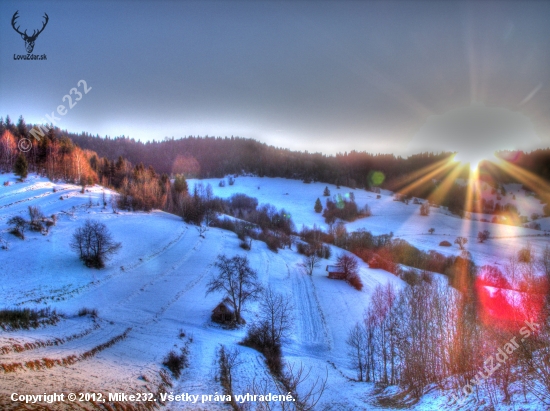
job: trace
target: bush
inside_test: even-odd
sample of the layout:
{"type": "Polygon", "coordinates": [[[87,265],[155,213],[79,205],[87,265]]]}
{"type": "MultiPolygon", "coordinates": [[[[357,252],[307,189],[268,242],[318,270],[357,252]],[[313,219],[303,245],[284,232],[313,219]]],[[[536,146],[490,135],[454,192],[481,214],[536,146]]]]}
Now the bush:
{"type": "Polygon", "coordinates": [[[217,218],[212,221],[210,225],[211,227],[215,227],[234,232],[236,233],[236,225],[234,221],[225,217],[223,220],[221,220],[217,218]]]}
{"type": "Polygon", "coordinates": [[[21,309],[4,309],[0,310],[0,327],[4,330],[26,329],[39,327],[42,324],[56,324],[59,320],[59,316],[54,309],[53,311],[48,307],[40,310],[27,308],[21,309]]]}
{"type": "Polygon", "coordinates": [[[449,247],[453,246],[452,245],[449,241],[445,240],[439,243],[439,246],[449,247]]]}
{"type": "Polygon", "coordinates": [[[188,346],[187,345],[179,349],[180,351],[179,355],[175,350],[171,350],[163,360],[162,364],[168,368],[176,379],[179,378],[183,369],[189,366],[189,362],[188,358],[189,352],[188,346]]]}
{"type": "Polygon", "coordinates": [[[362,214],[363,216],[368,217],[372,216],[372,212],[369,205],[367,204],[365,204],[364,208],[363,206],[362,214]]]}
{"type": "Polygon", "coordinates": [[[430,213],[430,207],[428,202],[427,201],[421,205],[420,210],[420,214],[423,216],[428,216],[430,213]]]}
{"type": "Polygon", "coordinates": [[[219,187],[225,187],[226,185],[225,180],[221,180],[219,183],[219,187]]]}
{"type": "Polygon", "coordinates": [[[395,274],[397,272],[397,268],[395,264],[391,260],[391,255],[386,256],[389,258],[384,258],[378,254],[374,254],[368,261],[369,267],[375,269],[381,269],[395,274]]]}
{"type": "Polygon", "coordinates": [[[411,286],[415,286],[421,283],[421,279],[419,275],[413,270],[405,270],[400,273],[400,278],[404,281],[411,286]]]}
{"type": "Polygon", "coordinates": [[[299,254],[309,256],[312,252],[311,247],[309,244],[305,244],[301,242],[297,242],[296,247],[297,247],[297,251],[299,254]]]}
{"type": "Polygon", "coordinates": [[[31,230],[39,232],[43,230],[42,220],[46,217],[44,215],[38,206],[29,206],[28,209],[30,220],[29,226],[31,230]]]}
{"type": "Polygon", "coordinates": [[[346,280],[350,285],[356,289],[356,290],[361,291],[363,287],[363,284],[360,278],[357,274],[353,274],[355,275],[349,275],[346,279],[346,280]]]}
{"type": "Polygon", "coordinates": [[[269,335],[269,326],[265,321],[258,324],[253,324],[248,328],[246,336],[240,344],[254,349],[260,352],[265,356],[267,365],[273,374],[280,375],[283,367],[281,345],[278,343],[272,344],[269,335]]]}
{"type": "Polygon", "coordinates": [[[326,245],[322,245],[315,250],[316,255],[321,258],[328,259],[330,259],[331,255],[331,251],[330,247],[326,245]]]}
{"type": "Polygon", "coordinates": [[[78,312],[78,315],[79,317],[88,316],[88,315],[93,318],[97,318],[98,314],[98,313],[97,309],[91,309],[84,307],[85,308],[81,308],[78,312]]]}
{"type": "Polygon", "coordinates": [[[104,261],[120,250],[122,244],[113,241],[112,237],[105,224],[97,221],[90,220],[86,220],[84,226],[78,228],[74,233],[70,246],[75,252],[79,253],[79,258],[84,262],[87,267],[100,268],[104,267],[104,261]]]}
{"type": "Polygon", "coordinates": [[[23,240],[25,239],[24,232],[24,230],[28,223],[26,220],[19,216],[11,217],[8,221],[8,225],[12,226],[12,227],[9,232],[10,233],[23,240]]]}
{"type": "Polygon", "coordinates": [[[282,245],[282,241],[276,236],[268,232],[262,232],[259,237],[260,240],[265,242],[269,250],[270,250],[277,253],[279,248],[283,248],[282,245]]]}
{"type": "Polygon", "coordinates": [[[478,233],[477,238],[480,243],[482,243],[488,239],[489,239],[490,233],[488,230],[484,230],[484,231],[478,233]]]}
{"type": "Polygon", "coordinates": [[[533,257],[533,253],[530,244],[529,244],[525,247],[524,247],[518,251],[518,262],[529,263],[532,261],[533,257]]]}

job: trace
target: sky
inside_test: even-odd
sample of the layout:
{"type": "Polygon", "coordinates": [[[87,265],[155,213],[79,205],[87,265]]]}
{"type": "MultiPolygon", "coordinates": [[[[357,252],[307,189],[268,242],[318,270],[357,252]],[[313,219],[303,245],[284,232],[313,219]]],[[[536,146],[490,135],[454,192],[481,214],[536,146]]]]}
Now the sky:
{"type": "Polygon", "coordinates": [[[468,148],[473,151],[481,135],[490,150],[523,144],[522,148],[550,147],[550,1],[300,1],[114,1],[0,1],[0,115],[16,121],[21,114],[28,123],[49,123],[45,115],[56,116],[55,124],[65,130],[115,137],[123,135],[145,141],[188,136],[237,136],[251,138],[279,147],[331,154],[350,150],[403,154],[421,150],[448,150],[468,148]],[[20,60],[17,56],[26,55],[25,43],[10,23],[17,10],[16,27],[29,34],[43,26],[45,12],[49,21],[36,40],[32,55],[46,55],[47,60],[20,60]],[[501,137],[502,117],[523,126],[514,136],[501,137]],[[472,121],[473,126],[456,128],[457,118],[466,120],[487,115],[485,121],[472,121]],[[65,105],[64,116],[56,113],[59,105],[65,105]],[[483,134],[490,122],[492,133],[483,134]],[[471,132],[476,123],[483,126],[471,132]]]}

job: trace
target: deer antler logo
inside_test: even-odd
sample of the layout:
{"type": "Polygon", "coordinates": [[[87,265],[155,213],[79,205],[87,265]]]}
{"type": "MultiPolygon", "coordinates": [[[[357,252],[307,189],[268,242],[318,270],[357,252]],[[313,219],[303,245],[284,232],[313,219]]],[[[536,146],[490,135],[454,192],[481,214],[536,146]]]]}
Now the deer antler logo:
{"type": "Polygon", "coordinates": [[[34,44],[39,34],[43,31],[47,24],[49,19],[48,15],[44,12],[45,23],[44,21],[43,26],[39,31],[34,30],[31,36],[27,35],[27,29],[25,32],[21,32],[19,29],[20,26],[16,27],[16,20],[19,16],[18,15],[18,11],[16,11],[13,16],[11,22],[12,26],[17,33],[19,33],[25,42],[25,46],[28,53],[32,53],[34,48],[34,44]]]}

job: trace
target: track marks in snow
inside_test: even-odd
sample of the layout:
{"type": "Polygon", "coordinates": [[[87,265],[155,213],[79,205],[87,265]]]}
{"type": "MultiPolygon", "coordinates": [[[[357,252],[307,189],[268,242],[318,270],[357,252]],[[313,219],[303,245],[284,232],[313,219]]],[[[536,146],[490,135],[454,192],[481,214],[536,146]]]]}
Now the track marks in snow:
{"type": "Polygon", "coordinates": [[[64,337],[53,338],[46,340],[37,340],[24,342],[20,341],[12,342],[0,347],[0,357],[12,352],[19,353],[26,351],[29,351],[44,347],[59,346],[71,341],[81,338],[93,332],[101,327],[99,323],[94,323],[94,325],[80,332],[64,337]]]}
{"type": "Polygon", "coordinates": [[[0,367],[5,373],[9,373],[23,371],[26,369],[33,371],[52,368],[58,366],[69,366],[81,361],[87,360],[93,357],[102,351],[116,344],[126,338],[132,327],[126,329],[123,333],[119,334],[105,342],[95,346],[92,348],[78,355],[74,354],[69,355],[62,358],[56,358],[44,357],[39,359],[26,361],[27,362],[0,363],[0,367]]]}
{"type": "Polygon", "coordinates": [[[301,343],[308,351],[312,351],[316,353],[331,349],[332,345],[324,315],[320,305],[318,299],[314,284],[311,277],[300,273],[294,273],[292,276],[292,283],[294,299],[294,303],[298,313],[299,334],[301,343]]]}
{"type": "Polygon", "coordinates": [[[60,293],[56,293],[27,300],[16,302],[17,306],[29,303],[40,303],[48,300],[55,301],[65,300],[69,298],[89,292],[100,286],[105,285],[112,280],[123,275],[131,275],[133,271],[161,255],[180,241],[190,228],[185,225],[172,240],[160,248],[153,251],[143,258],[140,259],[127,266],[124,266],[124,269],[120,268],[111,268],[110,273],[100,279],[91,281],[85,284],[75,288],[64,290],[60,293]]]}

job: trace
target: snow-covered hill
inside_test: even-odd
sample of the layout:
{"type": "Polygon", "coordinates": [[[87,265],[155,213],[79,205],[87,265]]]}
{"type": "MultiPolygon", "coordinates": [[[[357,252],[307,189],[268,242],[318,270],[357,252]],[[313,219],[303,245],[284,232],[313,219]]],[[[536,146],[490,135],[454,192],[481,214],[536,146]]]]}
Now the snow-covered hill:
{"type": "MultiPolygon", "coordinates": [[[[222,300],[223,294],[206,294],[206,284],[216,272],[215,263],[219,254],[247,256],[263,283],[291,296],[295,319],[290,340],[283,348],[285,360],[311,369],[309,380],[328,375],[327,388],[318,409],[353,410],[375,409],[368,394],[375,389],[372,385],[350,381],[354,374],[347,357],[346,339],[349,328],[362,318],[375,286],[389,282],[402,288],[403,282],[386,271],[372,269],[361,262],[360,275],[365,286],[360,292],[343,282],[327,279],[325,268],[343,251],[333,247],[332,258],[316,269],[311,277],[303,275],[296,267],[303,257],[292,250],[269,251],[264,243],[255,240],[249,252],[240,249],[236,234],[211,227],[202,238],[194,227],[186,224],[178,217],[162,212],[113,212],[110,206],[103,207],[103,191],[108,199],[111,193],[96,185],[81,194],[79,186],[57,183],[32,175],[22,184],[13,175],[4,174],[1,179],[10,185],[0,187],[0,233],[9,243],[8,250],[0,250],[0,307],[51,307],[64,315],[58,323],[29,330],[0,331],[0,409],[15,409],[16,405],[9,400],[10,393],[79,392],[155,392],[160,389],[198,395],[222,393],[222,387],[216,377],[215,353],[221,343],[239,349],[243,362],[236,371],[234,389],[235,394],[245,394],[255,376],[259,381],[266,373],[264,362],[256,351],[235,344],[244,337],[245,329],[225,330],[210,322],[210,311],[222,300]],[[122,248],[103,270],[86,269],[69,246],[72,234],[88,217],[105,223],[122,248]],[[46,234],[26,231],[24,241],[8,233],[7,219],[18,215],[26,217],[29,205],[39,206],[46,215],[57,214],[57,224],[46,234]],[[186,339],[190,340],[190,365],[172,387],[164,386],[160,373],[163,358],[173,348],[183,346],[186,339]],[[98,318],[77,315],[81,308],[98,309],[98,318]]],[[[380,200],[371,192],[353,190],[360,206],[369,203],[374,215],[348,224],[348,230],[364,228],[378,234],[391,232],[424,249],[438,248],[439,241],[464,235],[470,238],[467,248],[479,262],[497,262],[523,241],[530,241],[537,248],[549,241],[536,230],[461,220],[440,209],[433,209],[430,217],[421,217],[417,205],[394,202],[391,193],[383,192],[380,200]],[[484,244],[475,244],[475,235],[485,226],[497,237],[484,244]],[[429,227],[437,229],[432,236],[427,231],[429,227]]],[[[218,178],[202,183],[211,183],[215,194],[223,197],[242,192],[290,212],[297,227],[317,225],[325,227],[322,217],[313,211],[314,200],[322,195],[325,184],[252,177],[238,177],[234,186],[218,187],[218,178]]],[[[429,394],[417,405],[418,409],[447,408],[447,398],[429,394]]],[[[213,403],[194,405],[174,401],[166,409],[230,409],[228,405],[213,403]]],[[[255,319],[257,306],[254,302],[244,316],[249,323],[255,319]]],[[[329,186],[330,192],[346,194],[351,189],[329,186]]],[[[457,246],[440,252],[459,254],[457,246]]]]}
{"type": "MultiPolygon", "coordinates": [[[[500,266],[505,259],[529,242],[537,252],[544,248],[550,241],[544,230],[550,227],[550,218],[539,219],[543,230],[535,230],[521,227],[480,221],[484,217],[474,214],[470,220],[463,219],[442,208],[431,208],[429,216],[420,216],[420,205],[395,201],[393,193],[383,189],[378,200],[377,194],[360,189],[354,189],[322,183],[305,184],[301,181],[281,178],[266,178],[242,176],[235,179],[234,185],[219,186],[220,179],[189,180],[190,187],[199,182],[205,185],[210,184],[216,196],[227,198],[236,193],[243,193],[258,199],[259,203],[269,203],[290,213],[299,231],[302,225],[311,227],[315,224],[325,230],[329,229],[321,215],[313,210],[315,199],[320,198],[323,204],[327,197],[323,197],[324,188],[328,186],[331,196],[339,194],[345,196],[352,192],[360,209],[368,203],[373,216],[359,219],[346,225],[348,232],[364,229],[378,235],[393,232],[396,237],[402,238],[419,248],[427,251],[433,249],[447,255],[459,255],[458,245],[448,248],[438,246],[441,241],[446,240],[452,243],[457,236],[467,237],[468,241],[465,247],[471,254],[477,265],[491,264],[500,266]],[[477,238],[478,232],[488,230],[491,236],[490,240],[482,244],[478,243],[477,238]],[[427,231],[431,228],[436,229],[432,235],[427,231]]],[[[520,211],[524,216],[529,211],[543,209],[539,201],[524,191],[516,184],[506,185],[510,198],[514,194],[520,211]],[[524,211],[522,204],[527,205],[524,211]]],[[[488,187],[486,192],[491,195],[488,187]]]]}

